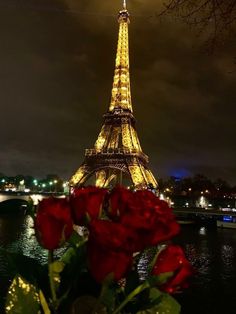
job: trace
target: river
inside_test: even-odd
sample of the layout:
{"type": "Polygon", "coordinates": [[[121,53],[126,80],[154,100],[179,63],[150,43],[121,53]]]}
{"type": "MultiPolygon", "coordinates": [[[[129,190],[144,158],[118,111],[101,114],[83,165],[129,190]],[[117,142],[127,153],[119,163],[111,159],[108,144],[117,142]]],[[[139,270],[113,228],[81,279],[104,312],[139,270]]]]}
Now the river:
{"type": "MultiPolygon", "coordinates": [[[[212,314],[223,313],[232,314],[236,313],[236,229],[223,229],[198,225],[183,226],[180,235],[174,239],[174,242],[180,244],[184,249],[188,258],[198,272],[192,280],[190,287],[183,293],[176,296],[182,307],[181,314],[212,314]]],[[[20,252],[25,255],[34,258],[41,263],[45,263],[47,258],[47,253],[38,245],[34,235],[32,221],[29,216],[20,216],[16,217],[12,215],[10,216],[0,216],[0,248],[4,248],[12,252],[20,252]]],[[[5,254],[0,250],[0,280],[1,286],[0,293],[2,306],[3,304],[3,296],[5,292],[4,286],[8,284],[8,278],[9,266],[6,261],[5,254]]],[[[2,307],[0,307],[0,313],[2,313],[2,307]]]]}

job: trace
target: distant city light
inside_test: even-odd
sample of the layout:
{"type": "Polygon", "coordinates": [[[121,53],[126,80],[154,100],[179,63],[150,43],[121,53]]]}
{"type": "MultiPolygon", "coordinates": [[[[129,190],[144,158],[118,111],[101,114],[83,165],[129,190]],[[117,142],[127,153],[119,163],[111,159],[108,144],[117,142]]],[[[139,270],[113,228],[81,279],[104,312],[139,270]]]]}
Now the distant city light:
{"type": "Polygon", "coordinates": [[[160,194],[160,200],[165,200],[165,199],[163,194],[160,194]]]}
{"type": "Polygon", "coordinates": [[[43,197],[42,195],[36,195],[34,194],[30,196],[33,201],[33,204],[36,205],[40,202],[38,201],[40,201],[44,198],[43,197]]]}
{"type": "Polygon", "coordinates": [[[206,235],[206,228],[205,227],[201,227],[199,230],[199,234],[202,235],[206,235]]]}

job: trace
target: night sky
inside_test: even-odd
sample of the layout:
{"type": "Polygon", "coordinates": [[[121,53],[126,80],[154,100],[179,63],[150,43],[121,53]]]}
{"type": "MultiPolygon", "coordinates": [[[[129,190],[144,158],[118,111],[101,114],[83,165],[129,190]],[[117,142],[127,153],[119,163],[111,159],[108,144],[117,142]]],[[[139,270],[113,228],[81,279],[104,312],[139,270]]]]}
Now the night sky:
{"type": "MultiPolygon", "coordinates": [[[[82,162],[85,148],[92,148],[102,125],[102,115],[108,109],[112,84],[118,31],[116,16],[121,6],[121,0],[105,1],[99,0],[0,0],[0,104],[1,108],[0,133],[0,171],[8,175],[27,174],[42,177],[49,173],[54,173],[66,179],[72,175],[82,162]]],[[[137,120],[137,129],[143,150],[150,158],[150,167],[156,177],[187,176],[202,173],[213,179],[221,177],[236,185],[236,67],[233,60],[236,55],[236,41],[229,39],[223,47],[217,49],[214,55],[207,55],[202,48],[202,38],[197,38],[197,32],[173,18],[157,19],[154,14],[159,12],[161,1],[151,0],[130,0],[128,5],[131,16],[130,37],[131,84],[134,113],[137,120]]]]}

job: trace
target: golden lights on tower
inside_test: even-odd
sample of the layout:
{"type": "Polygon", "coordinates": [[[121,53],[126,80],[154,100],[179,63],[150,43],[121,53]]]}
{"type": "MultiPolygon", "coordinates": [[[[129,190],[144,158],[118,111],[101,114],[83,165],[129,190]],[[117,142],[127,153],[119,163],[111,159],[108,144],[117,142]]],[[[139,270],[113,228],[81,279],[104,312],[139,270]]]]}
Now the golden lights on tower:
{"type": "Polygon", "coordinates": [[[71,185],[83,185],[91,175],[95,175],[95,181],[97,186],[104,187],[108,185],[113,179],[120,183],[119,177],[123,178],[122,173],[126,174],[131,180],[135,188],[147,188],[150,184],[157,189],[157,183],[152,173],[147,166],[148,162],[148,158],[142,151],[136,130],[131,98],[129,60],[129,42],[128,29],[130,21],[126,1],[123,2],[123,8],[119,13],[118,18],[119,28],[117,50],[115,62],[115,67],[111,95],[111,99],[108,111],[104,116],[104,123],[97,139],[95,143],[94,148],[86,150],[84,162],[75,174],[71,179],[71,185]]]}

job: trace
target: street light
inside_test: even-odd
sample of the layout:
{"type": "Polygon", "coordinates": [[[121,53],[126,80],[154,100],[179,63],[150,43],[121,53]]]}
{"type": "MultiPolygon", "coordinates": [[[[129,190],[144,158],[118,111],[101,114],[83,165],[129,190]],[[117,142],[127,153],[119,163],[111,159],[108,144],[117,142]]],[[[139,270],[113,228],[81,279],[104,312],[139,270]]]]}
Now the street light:
{"type": "Polygon", "coordinates": [[[52,188],[53,182],[51,181],[49,182],[50,188],[50,192],[52,192],[52,188]]]}

